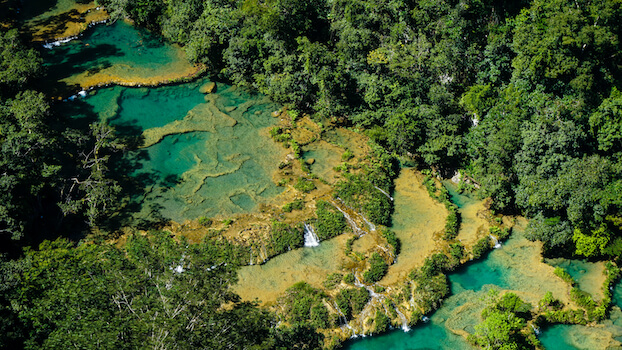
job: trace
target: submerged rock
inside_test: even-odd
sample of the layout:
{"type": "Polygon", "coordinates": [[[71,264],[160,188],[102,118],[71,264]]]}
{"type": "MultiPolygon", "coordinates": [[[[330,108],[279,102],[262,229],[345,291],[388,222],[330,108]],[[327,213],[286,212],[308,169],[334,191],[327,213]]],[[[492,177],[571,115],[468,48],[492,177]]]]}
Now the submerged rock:
{"type": "Polygon", "coordinates": [[[315,159],[314,158],[310,158],[306,160],[305,163],[309,165],[311,165],[315,163],[315,159]]]}
{"type": "Polygon", "coordinates": [[[216,83],[214,82],[209,82],[203,85],[199,88],[199,92],[204,93],[204,94],[216,92],[216,83]]]}

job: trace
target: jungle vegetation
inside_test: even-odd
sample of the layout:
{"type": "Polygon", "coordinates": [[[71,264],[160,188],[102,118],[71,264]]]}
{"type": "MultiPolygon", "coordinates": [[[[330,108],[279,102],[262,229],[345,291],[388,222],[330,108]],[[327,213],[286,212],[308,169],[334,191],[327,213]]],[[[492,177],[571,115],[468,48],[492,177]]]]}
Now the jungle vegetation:
{"type": "MultiPolygon", "coordinates": [[[[480,187],[479,195],[492,198],[492,208],[498,213],[523,214],[530,219],[527,236],[545,242],[546,254],[618,259],[622,253],[622,108],[621,63],[622,6],[619,1],[555,0],[455,0],[441,1],[419,0],[98,0],[115,19],[128,18],[183,46],[190,60],[207,66],[215,77],[262,92],[288,108],[337,125],[351,126],[367,134],[385,157],[397,156],[446,176],[458,170],[480,187]]],[[[321,337],[310,328],[336,322],[326,319],[318,301],[322,296],[302,285],[290,292],[307,297],[309,304],[318,306],[313,313],[299,315],[301,322],[288,329],[274,327],[273,316],[237,299],[228,288],[235,280],[235,250],[216,250],[212,241],[191,245],[160,233],[133,237],[124,248],[76,241],[84,227],[100,223],[114,209],[120,185],[109,177],[107,163],[110,155],[124,147],[110,126],[99,123],[74,127],[65,116],[53,113],[45,93],[36,89],[45,70],[37,51],[23,44],[18,28],[0,27],[0,250],[9,254],[0,265],[0,346],[34,348],[78,347],[127,347],[174,342],[190,347],[290,348],[319,346],[321,337]],[[246,326],[225,333],[238,323],[246,326]],[[198,267],[211,273],[194,274],[198,267]],[[215,332],[221,337],[204,337],[215,332]]],[[[374,223],[390,223],[390,204],[380,192],[369,191],[372,186],[392,190],[391,171],[377,172],[370,168],[365,182],[353,175],[339,185],[343,200],[358,204],[374,223]]],[[[412,279],[431,282],[431,290],[416,290],[416,297],[436,302],[449,292],[444,272],[450,263],[432,257],[412,279]]],[[[473,341],[484,346],[497,341],[486,334],[500,316],[517,315],[507,329],[508,340],[516,338],[522,310],[506,308],[503,299],[491,306],[473,341]]],[[[368,297],[366,290],[351,288],[340,293],[339,307],[347,317],[357,313],[368,297]]],[[[328,205],[318,207],[326,238],[345,227],[328,205]]],[[[273,235],[288,238],[296,229],[275,225],[273,235]]],[[[294,240],[286,245],[274,245],[275,253],[301,244],[294,240]]],[[[458,216],[447,225],[447,238],[453,237],[458,216]]],[[[380,158],[379,168],[390,170],[390,158],[380,158]]]]}
{"type": "Polygon", "coordinates": [[[545,242],[548,254],[576,254],[588,257],[617,257],[622,251],[622,180],[621,176],[622,128],[620,69],[621,5],[615,1],[554,0],[512,1],[470,0],[457,1],[291,0],[179,0],[98,0],[117,18],[127,17],[184,46],[189,59],[208,65],[213,73],[236,84],[252,87],[291,108],[363,130],[387,152],[412,158],[420,165],[450,176],[457,169],[481,186],[480,195],[493,198],[493,210],[505,213],[522,213],[530,218],[529,237],[545,242]]]}

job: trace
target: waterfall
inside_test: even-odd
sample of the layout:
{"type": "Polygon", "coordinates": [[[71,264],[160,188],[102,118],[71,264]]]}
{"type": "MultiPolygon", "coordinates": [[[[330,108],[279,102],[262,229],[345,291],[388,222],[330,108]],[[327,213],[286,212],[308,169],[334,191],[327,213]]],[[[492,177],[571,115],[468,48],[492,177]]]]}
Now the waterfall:
{"type": "Polygon", "coordinates": [[[388,198],[392,201],[394,201],[394,198],[387,193],[387,192],[376,186],[374,186],[377,190],[381,192],[388,198]]]}
{"type": "Polygon", "coordinates": [[[370,295],[370,304],[373,299],[380,297],[379,296],[379,294],[375,293],[375,292],[372,288],[367,286],[360,282],[357,275],[353,272],[353,274],[355,278],[354,284],[355,286],[360,288],[361,287],[365,288],[369,293],[370,295]]]}
{"type": "Polygon", "coordinates": [[[308,223],[304,223],[304,246],[307,247],[314,247],[319,246],[320,243],[319,239],[312,226],[307,224],[308,223]]]}
{"type": "Polygon", "coordinates": [[[401,328],[404,332],[408,332],[412,329],[409,327],[409,323],[408,320],[403,313],[400,312],[397,306],[396,305],[395,310],[398,315],[400,319],[402,324],[401,328]]]}
{"type": "Polygon", "coordinates": [[[533,329],[534,333],[537,336],[541,334],[539,333],[541,333],[539,328],[538,328],[532,324],[530,324],[532,329],[533,329]]]}
{"type": "Polygon", "coordinates": [[[342,213],[351,227],[354,233],[359,236],[362,236],[364,233],[357,225],[355,221],[344,211],[338,206],[333,203],[330,203],[338,210],[342,213]]]}
{"type": "Polygon", "coordinates": [[[496,249],[501,248],[501,244],[498,240],[497,238],[492,235],[489,235],[494,244],[494,249],[496,249]]]}
{"type": "Polygon", "coordinates": [[[363,219],[370,229],[372,231],[376,231],[376,226],[372,223],[367,220],[364,216],[360,214],[361,218],[363,219]]]}
{"type": "Polygon", "coordinates": [[[335,309],[338,313],[340,322],[341,322],[346,328],[351,329],[353,328],[349,325],[347,320],[345,316],[341,310],[336,303],[335,301],[334,303],[334,307],[335,309]]]}

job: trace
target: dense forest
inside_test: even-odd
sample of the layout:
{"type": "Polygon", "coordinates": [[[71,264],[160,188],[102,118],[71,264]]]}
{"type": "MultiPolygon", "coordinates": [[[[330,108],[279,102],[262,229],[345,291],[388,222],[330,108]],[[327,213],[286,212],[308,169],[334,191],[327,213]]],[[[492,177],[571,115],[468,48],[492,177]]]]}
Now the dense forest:
{"type": "MultiPolygon", "coordinates": [[[[619,1],[552,0],[516,1],[464,0],[460,1],[400,0],[377,2],[370,0],[99,0],[115,20],[127,18],[183,46],[190,61],[205,64],[214,77],[257,90],[294,111],[309,113],[315,119],[358,128],[388,152],[449,177],[457,171],[479,188],[478,195],[492,198],[492,208],[498,213],[523,214],[530,220],[527,236],[545,242],[546,254],[617,260],[622,253],[622,83],[621,69],[622,5],[619,1]]],[[[177,241],[162,233],[133,237],[124,248],[103,244],[74,244],[79,233],[113,210],[120,185],[108,177],[107,161],[112,153],[124,147],[108,124],[74,125],[64,116],[52,113],[49,99],[35,87],[45,71],[37,51],[23,44],[18,28],[0,28],[0,234],[4,256],[0,269],[0,347],[25,348],[133,348],[147,346],[165,348],[311,348],[321,346],[321,337],[305,325],[277,329],[275,316],[260,310],[253,304],[241,302],[228,288],[236,279],[236,249],[208,240],[198,246],[177,241]],[[188,274],[167,268],[174,262],[188,274]],[[46,241],[35,249],[41,241],[62,236],[71,238],[46,241]]]]}
{"type": "Polygon", "coordinates": [[[101,0],[114,19],[129,18],[184,46],[190,60],[209,65],[213,73],[240,85],[252,87],[295,110],[361,129],[389,152],[415,159],[420,165],[450,176],[457,170],[481,186],[480,195],[493,198],[493,208],[499,212],[520,213],[530,218],[529,237],[545,242],[549,255],[576,254],[588,257],[617,256],[622,252],[622,160],[622,126],[620,82],[620,42],[622,10],[617,1],[395,1],[385,2],[342,0],[330,1],[259,0],[233,1],[101,0]]]}

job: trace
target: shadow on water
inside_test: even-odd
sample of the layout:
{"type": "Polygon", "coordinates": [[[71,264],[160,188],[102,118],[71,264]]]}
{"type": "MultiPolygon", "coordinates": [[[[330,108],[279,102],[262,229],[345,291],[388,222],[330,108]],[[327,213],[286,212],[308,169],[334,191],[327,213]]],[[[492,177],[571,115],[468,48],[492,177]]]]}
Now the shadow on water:
{"type": "Polygon", "coordinates": [[[22,7],[20,15],[21,19],[26,21],[32,19],[49,11],[57,6],[58,0],[33,0],[29,1],[22,1],[22,7]]]}
{"type": "MultiPolygon", "coordinates": [[[[116,232],[122,227],[130,225],[139,228],[156,228],[166,221],[160,213],[162,207],[155,203],[144,204],[141,199],[145,194],[145,188],[154,185],[169,187],[181,180],[173,175],[163,177],[157,171],[149,172],[144,171],[144,163],[150,160],[149,154],[146,150],[139,148],[143,141],[142,136],[129,136],[133,135],[141,135],[142,130],[139,126],[128,123],[115,127],[119,140],[126,147],[121,151],[113,152],[110,156],[108,165],[109,171],[106,176],[121,185],[122,191],[118,202],[123,203],[123,209],[104,219],[97,226],[104,232],[116,232]],[[145,209],[145,206],[151,214],[148,219],[136,220],[132,215],[145,209]]],[[[74,117],[67,121],[73,129],[83,133],[88,133],[89,128],[92,123],[99,121],[99,117],[93,106],[81,100],[57,104],[58,113],[74,117]]],[[[83,223],[80,229],[74,232],[85,232],[87,228],[83,223]]],[[[74,226],[81,223],[68,223],[74,226]]],[[[71,237],[77,239],[82,237],[71,237]]]]}
{"type": "Polygon", "coordinates": [[[90,74],[94,74],[104,69],[112,66],[112,62],[108,59],[114,57],[121,57],[126,56],[124,52],[114,45],[102,43],[91,45],[78,51],[71,46],[64,46],[55,48],[52,50],[44,51],[44,56],[49,68],[47,73],[49,80],[55,82],[79,73],[86,72],[90,74]]]}

